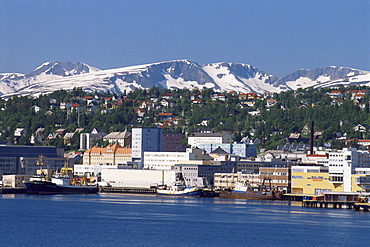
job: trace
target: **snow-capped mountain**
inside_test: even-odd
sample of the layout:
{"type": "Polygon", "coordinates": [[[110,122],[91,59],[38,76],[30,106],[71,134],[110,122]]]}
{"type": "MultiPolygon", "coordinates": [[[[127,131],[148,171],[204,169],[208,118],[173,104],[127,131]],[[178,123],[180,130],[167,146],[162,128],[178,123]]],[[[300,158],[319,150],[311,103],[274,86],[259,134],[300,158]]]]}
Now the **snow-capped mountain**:
{"type": "Polygon", "coordinates": [[[169,89],[188,88],[213,88],[217,91],[235,91],[243,93],[250,92],[262,93],[267,92],[279,92],[285,90],[294,90],[298,88],[315,87],[332,87],[340,85],[370,85],[370,72],[347,68],[337,67],[327,67],[319,69],[305,70],[299,70],[280,79],[247,64],[221,62],[201,65],[188,60],[176,60],[171,61],[104,70],[100,70],[83,63],[59,62],[47,62],[38,67],[32,72],[28,74],[10,73],[0,74],[0,92],[4,98],[16,95],[33,95],[46,94],[60,89],[69,90],[79,87],[87,91],[110,91],[118,94],[138,88],[150,88],[155,86],[169,89]]]}
{"type": "Polygon", "coordinates": [[[353,69],[349,68],[330,66],[331,67],[317,68],[318,69],[304,70],[305,69],[298,70],[280,79],[274,83],[274,86],[279,86],[283,85],[287,87],[287,89],[295,90],[299,88],[305,88],[309,87],[320,88],[337,87],[341,85],[345,86],[354,85],[370,85],[370,72],[353,69]]]}

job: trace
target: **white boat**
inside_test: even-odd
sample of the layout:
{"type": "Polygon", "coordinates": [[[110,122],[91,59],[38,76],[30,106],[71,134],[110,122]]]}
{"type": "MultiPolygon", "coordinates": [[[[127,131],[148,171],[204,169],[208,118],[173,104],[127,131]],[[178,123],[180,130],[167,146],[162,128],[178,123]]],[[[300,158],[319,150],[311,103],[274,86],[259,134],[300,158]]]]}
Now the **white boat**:
{"type": "Polygon", "coordinates": [[[172,186],[164,186],[157,189],[157,194],[159,195],[178,196],[200,196],[202,192],[202,189],[197,187],[186,187],[184,183],[177,181],[179,182],[175,182],[172,186]]]}

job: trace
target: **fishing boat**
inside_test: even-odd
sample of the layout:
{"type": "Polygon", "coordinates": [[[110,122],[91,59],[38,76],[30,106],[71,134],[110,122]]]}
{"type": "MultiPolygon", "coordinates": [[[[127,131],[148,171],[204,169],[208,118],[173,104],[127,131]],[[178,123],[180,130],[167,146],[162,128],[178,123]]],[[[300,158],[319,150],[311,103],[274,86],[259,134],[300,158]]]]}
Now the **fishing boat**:
{"type": "Polygon", "coordinates": [[[160,187],[156,190],[158,195],[178,196],[200,196],[202,192],[202,189],[197,187],[187,187],[183,182],[179,181],[178,181],[169,186],[162,186],[160,187]]]}
{"type": "Polygon", "coordinates": [[[98,186],[86,185],[75,185],[71,184],[71,179],[68,175],[68,170],[73,169],[66,166],[61,169],[60,173],[57,173],[49,179],[46,173],[42,168],[43,164],[42,160],[42,156],[40,156],[38,163],[39,167],[40,165],[39,173],[30,178],[30,181],[24,182],[25,186],[26,186],[27,194],[88,194],[97,193],[99,189],[98,186]]]}
{"type": "MultiPolygon", "coordinates": [[[[180,172],[176,174],[176,181],[170,186],[162,185],[158,187],[156,191],[157,195],[180,196],[200,196],[202,193],[202,189],[196,186],[192,187],[186,186],[185,180],[181,172],[180,172]]],[[[162,183],[163,185],[163,180],[162,183]]]]}
{"type": "Polygon", "coordinates": [[[220,198],[242,199],[263,200],[277,200],[281,199],[281,195],[279,192],[275,191],[273,187],[271,185],[271,180],[267,178],[266,177],[263,181],[262,185],[261,185],[257,187],[252,187],[246,182],[236,182],[235,187],[233,190],[221,190],[220,193],[220,198]]]}

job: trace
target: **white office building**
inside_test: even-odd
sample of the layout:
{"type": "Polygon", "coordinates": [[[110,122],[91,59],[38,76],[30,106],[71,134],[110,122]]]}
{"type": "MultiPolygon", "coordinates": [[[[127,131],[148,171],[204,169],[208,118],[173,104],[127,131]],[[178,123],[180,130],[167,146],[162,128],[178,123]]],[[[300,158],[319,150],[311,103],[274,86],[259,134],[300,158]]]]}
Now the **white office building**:
{"type": "Polygon", "coordinates": [[[218,133],[195,133],[191,134],[188,138],[188,144],[193,148],[200,148],[200,144],[223,144],[228,143],[229,145],[232,141],[232,138],[230,134],[225,132],[220,132],[218,133]]]}
{"type": "Polygon", "coordinates": [[[184,152],[147,152],[149,151],[144,152],[144,169],[161,170],[173,170],[175,166],[179,164],[183,161],[198,160],[210,160],[213,158],[208,155],[203,155],[203,150],[199,149],[193,149],[189,148],[184,152]]]}

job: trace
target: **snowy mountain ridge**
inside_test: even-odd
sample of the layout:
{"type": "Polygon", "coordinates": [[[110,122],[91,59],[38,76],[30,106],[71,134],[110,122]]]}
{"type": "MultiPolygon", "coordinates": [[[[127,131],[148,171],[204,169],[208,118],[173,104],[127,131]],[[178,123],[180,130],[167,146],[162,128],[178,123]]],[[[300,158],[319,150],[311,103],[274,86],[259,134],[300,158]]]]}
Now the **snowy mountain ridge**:
{"type": "Polygon", "coordinates": [[[258,93],[273,92],[279,92],[287,90],[295,90],[299,88],[314,87],[336,87],[342,85],[370,85],[370,72],[355,69],[332,66],[328,67],[308,70],[301,69],[281,78],[275,77],[248,64],[223,62],[200,65],[189,60],[184,59],[104,70],[92,67],[84,63],[60,62],[53,61],[44,63],[28,74],[12,73],[6,73],[0,74],[0,94],[5,98],[15,95],[32,95],[47,94],[60,89],[69,90],[79,87],[86,91],[109,91],[119,94],[139,88],[145,88],[158,87],[171,89],[190,88],[212,88],[216,91],[236,91],[241,93],[254,92],[258,93]]]}

